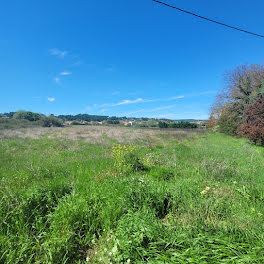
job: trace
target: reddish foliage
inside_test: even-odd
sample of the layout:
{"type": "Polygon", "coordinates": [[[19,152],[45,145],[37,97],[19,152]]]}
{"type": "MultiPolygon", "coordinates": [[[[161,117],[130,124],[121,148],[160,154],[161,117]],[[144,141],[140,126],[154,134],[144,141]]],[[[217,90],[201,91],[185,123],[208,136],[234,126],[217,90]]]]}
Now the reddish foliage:
{"type": "Polygon", "coordinates": [[[260,95],[259,97],[255,99],[253,103],[247,106],[244,113],[243,118],[243,122],[241,126],[240,127],[240,133],[250,140],[255,143],[259,143],[264,146],[264,96],[260,95]]]}
{"type": "Polygon", "coordinates": [[[211,115],[207,123],[206,127],[208,128],[212,128],[216,126],[217,126],[218,123],[218,119],[217,119],[212,116],[211,115]]]}

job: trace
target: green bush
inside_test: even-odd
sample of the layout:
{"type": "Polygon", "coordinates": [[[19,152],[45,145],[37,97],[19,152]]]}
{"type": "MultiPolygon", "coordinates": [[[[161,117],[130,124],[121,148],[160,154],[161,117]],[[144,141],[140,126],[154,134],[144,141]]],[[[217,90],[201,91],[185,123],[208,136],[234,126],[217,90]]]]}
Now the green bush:
{"type": "Polygon", "coordinates": [[[37,113],[35,113],[28,111],[20,111],[16,112],[13,116],[14,119],[24,119],[30,121],[36,121],[41,119],[41,115],[37,113]]]}
{"type": "Polygon", "coordinates": [[[47,117],[42,117],[41,120],[43,125],[41,126],[46,127],[62,127],[63,125],[63,121],[60,119],[52,115],[51,115],[47,117]]]}

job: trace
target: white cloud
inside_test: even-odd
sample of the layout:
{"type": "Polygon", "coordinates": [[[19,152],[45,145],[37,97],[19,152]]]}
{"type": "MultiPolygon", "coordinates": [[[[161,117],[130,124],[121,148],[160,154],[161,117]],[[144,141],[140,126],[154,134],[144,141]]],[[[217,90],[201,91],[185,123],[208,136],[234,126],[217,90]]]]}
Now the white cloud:
{"type": "Polygon", "coordinates": [[[63,76],[71,75],[73,73],[66,71],[64,71],[59,74],[63,76]]]}
{"type": "Polygon", "coordinates": [[[131,100],[127,100],[127,99],[117,103],[104,104],[100,106],[104,107],[107,106],[112,107],[114,106],[125,105],[138,103],[143,101],[143,99],[141,98],[137,98],[139,99],[131,100]]]}
{"type": "Polygon", "coordinates": [[[133,104],[145,101],[141,98],[137,98],[139,99],[131,100],[124,100],[120,102],[113,105],[114,106],[122,105],[133,104]]]}
{"type": "Polygon", "coordinates": [[[146,99],[138,98],[134,100],[131,100],[127,99],[117,103],[106,104],[100,105],[104,107],[107,106],[113,107],[115,106],[126,105],[130,104],[143,103],[157,102],[164,101],[171,101],[181,99],[185,97],[183,96],[176,96],[174,97],[164,98],[150,99],[146,99]]]}
{"type": "Polygon", "coordinates": [[[163,114],[150,116],[150,118],[158,118],[173,119],[171,120],[176,119],[177,119],[177,115],[172,113],[166,113],[168,114],[163,114]]]}
{"type": "Polygon", "coordinates": [[[185,96],[182,95],[182,96],[171,97],[167,99],[170,100],[181,99],[185,97],[185,96]]]}
{"type": "Polygon", "coordinates": [[[53,97],[49,97],[46,99],[50,102],[54,102],[55,100],[55,98],[53,97]]]}
{"type": "Polygon", "coordinates": [[[56,48],[51,49],[49,51],[50,55],[56,56],[63,59],[68,53],[68,51],[63,51],[56,48]]]}

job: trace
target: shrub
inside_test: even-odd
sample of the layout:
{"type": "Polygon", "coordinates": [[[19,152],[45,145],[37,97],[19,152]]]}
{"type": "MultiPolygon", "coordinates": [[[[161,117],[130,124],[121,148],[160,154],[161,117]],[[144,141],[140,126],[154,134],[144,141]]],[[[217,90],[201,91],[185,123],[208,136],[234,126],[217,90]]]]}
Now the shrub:
{"type": "Polygon", "coordinates": [[[52,115],[48,116],[50,117],[42,117],[42,121],[43,127],[62,127],[63,125],[63,121],[60,119],[52,115]]]}
{"type": "Polygon", "coordinates": [[[182,122],[176,122],[172,123],[162,122],[160,121],[158,124],[159,128],[197,128],[198,126],[198,125],[194,123],[186,122],[180,121],[182,122]]]}
{"type": "Polygon", "coordinates": [[[220,132],[230,135],[234,136],[238,135],[238,129],[241,123],[243,110],[241,109],[242,105],[238,103],[233,103],[228,105],[227,105],[222,112],[222,113],[218,122],[220,132]]]}
{"type": "Polygon", "coordinates": [[[168,128],[168,124],[165,122],[159,122],[158,124],[159,128],[168,128]]]}
{"type": "Polygon", "coordinates": [[[107,120],[107,122],[106,120],[107,124],[114,125],[120,124],[120,121],[118,120],[107,120]]]}
{"type": "Polygon", "coordinates": [[[112,149],[112,156],[114,157],[115,161],[114,166],[118,169],[122,171],[127,169],[130,170],[137,171],[144,170],[145,168],[143,164],[142,164],[140,160],[137,156],[135,152],[135,146],[133,145],[119,145],[121,144],[114,146],[112,149]]]}
{"type": "Polygon", "coordinates": [[[40,114],[31,112],[29,111],[20,111],[16,112],[13,116],[14,119],[24,119],[30,121],[35,121],[40,120],[41,116],[40,114]]]}
{"type": "Polygon", "coordinates": [[[252,104],[248,105],[248,106],[245,111],[243,117],[243,122],[241,126],[240,127],[240,133],[250,140],[254,143],[258,143],[264,146],[264,97],[262,94],[257,98],[256,98],[252,104]]]}
{"type": "MultiPolygon", "coordinates": [[[[245,125],[242,129],[244,132],[241,133],[240,127],[242,122],[242,118],[244,114],[244,111],[247,107],[250,104],[264,92],[264,65],[247,65],[237,66],[233,71],[228,71],[225,75],[225,80],[226,84],[223,90],[218,93],[211,109],[210,120],[209,118],[208,127],[212,127],[219,124],[220,133],[221,132],[234,136],[241,134],[245,136],[249,134],[248,129],[245,128],[245,125]]],[[[260,133],[258,128],[256,133],[260,133]]]]}

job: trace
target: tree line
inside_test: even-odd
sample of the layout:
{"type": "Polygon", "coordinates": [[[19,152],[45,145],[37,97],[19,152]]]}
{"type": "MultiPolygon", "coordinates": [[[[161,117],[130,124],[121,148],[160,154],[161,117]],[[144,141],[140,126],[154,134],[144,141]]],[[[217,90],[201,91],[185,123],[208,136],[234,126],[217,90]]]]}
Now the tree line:
{"type": "Polygon", "coordinates": [[[264,145],[264,65],[250,65],[246,64],[237,67],[234,69],[226,72],[224,76],[225,86],[217,95],[211,109],[211,114],[208,123],[208,127],[216,127],[220,132],[234,136],[242,136],[248,139],[254,143],[264,145]]]}
{"type": "Polygon", "coordinates": [[[179,122],[175,122],[171,123],[161,121],[158,123],[158,127],[161,128],[198,128],[198,125],[194,123],[186,122],[188,121],[184,122],[184,121],[179,122]]]}
{"type": "Polygon", "coordinates": [[[1,115],[9,118],[7,119],[1,119],[1,126],[5,127],[6,125],[7,129],[9,124],[11,127],[22,126],[20,127],[25,127],[34,125],[35,126],[50,127],[52,126],[59,127],[63,126],[63,121],[59,118],[53,115],[45,116],[47,115],[32,112],[30,111],[19,111],[15,112],[5,113],[1,115]]]}

